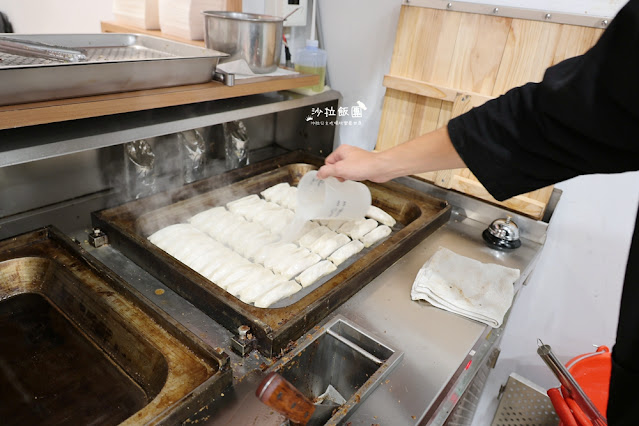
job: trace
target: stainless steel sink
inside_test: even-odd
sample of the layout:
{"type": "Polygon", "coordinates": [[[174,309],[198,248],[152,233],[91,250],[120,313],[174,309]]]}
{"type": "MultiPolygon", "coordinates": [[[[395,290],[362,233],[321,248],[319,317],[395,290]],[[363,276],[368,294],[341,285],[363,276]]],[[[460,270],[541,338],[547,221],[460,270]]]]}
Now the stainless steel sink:
{"type": "Polygon", "coordinates": [[[341,316],[336,316],[323,327],[317,327],[313,333],[307,335],[305,341],[287,355],[283,357],[268,370],[277,372],[290,382],[308,398],[313,402],[328,389],[331,384],[347,402],[334,411],[326,425],[337,424],[346,420],[359,405],[383,380],[403,357],[403,352],[397,351],[366,331],[341,316]]]}

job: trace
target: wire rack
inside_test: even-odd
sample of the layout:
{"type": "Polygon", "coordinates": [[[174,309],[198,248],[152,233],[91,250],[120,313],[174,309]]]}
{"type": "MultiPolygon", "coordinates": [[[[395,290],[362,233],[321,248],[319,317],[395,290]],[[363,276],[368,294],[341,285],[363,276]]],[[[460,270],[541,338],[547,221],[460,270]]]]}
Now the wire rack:
{"type": "Polygon", "coordinates": [[[549,398],[541,388],[523,377],[513,373],[509,378],[502,393],[501,399],[492,422],[492,426],[555,426],[559,424],[559,419],[551,403],[549,398]]]}

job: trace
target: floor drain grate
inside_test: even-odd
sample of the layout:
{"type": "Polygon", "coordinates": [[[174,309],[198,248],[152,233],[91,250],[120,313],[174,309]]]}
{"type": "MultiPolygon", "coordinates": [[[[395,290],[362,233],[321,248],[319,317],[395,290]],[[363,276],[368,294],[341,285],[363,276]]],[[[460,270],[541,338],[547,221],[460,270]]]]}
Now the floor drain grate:
{"type": "Polygon", "coordinates": [[[559,419],[548,397],[543,389],[519,375],[512,373],[508,379],[491,426],[555,426],[559,424],[559,419]]]}

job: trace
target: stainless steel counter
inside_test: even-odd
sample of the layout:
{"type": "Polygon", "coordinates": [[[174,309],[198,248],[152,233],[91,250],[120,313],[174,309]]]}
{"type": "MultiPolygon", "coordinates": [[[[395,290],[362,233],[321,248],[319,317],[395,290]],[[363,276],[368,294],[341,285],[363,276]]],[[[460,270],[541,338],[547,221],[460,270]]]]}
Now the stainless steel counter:
{"type": "MultiPolygon", "coordinates": [[[[453,214],[448,222],[379,276],[327,318],[340,314],[404,354],[402,361],[388,377],[354,412],[348,420],[352,425],[384,425],[443,424],[466,388],[498,344],[503,328],[495,329],[433,307],[427,303],[410,301],[410,290],[417,271],[440,245],[474,259],[520,269],[522,273],[516,285],[517,291],[531,272],[545,240],[547,224],[510,213],[522,231],[522,247],[511,252],[496,251],[486,246],[480,234],[492,220],[507,215],[504,210],[456,193],[413,179],[404,178],[400,182],[449,201],[453,206],[453,214]]],[[[85,242],[88,229],[76,231],[74,235],[88,251],[127,280],[150,299],[213,347],[221,347],[230,355],[234,373],[234,386],[187,421],[214,425],[231,424],[281,425],[283,417],[261,404],[253,394],[264,374],[262,370],[273,362],[254,352],[243,359],[230,350],[231,333],[174,293],[111,247],[92,248],[85,242]]]]}

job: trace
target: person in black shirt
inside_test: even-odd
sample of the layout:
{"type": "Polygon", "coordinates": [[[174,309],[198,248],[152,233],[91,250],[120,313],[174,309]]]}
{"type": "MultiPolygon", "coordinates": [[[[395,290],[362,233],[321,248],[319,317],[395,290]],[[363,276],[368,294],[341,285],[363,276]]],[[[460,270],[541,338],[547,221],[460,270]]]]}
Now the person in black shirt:
{"type": "MultiPolygon", "coordinates": [[[[502,200],[584,174],[601,173],[615,173],[639,170],[639,0],[630,0],[617,15],[595,46],[583,55],[566,60],[548,69],[540,83],[528,83],[451,120],[447,126],[404,143],[386,151],[375,153],[343,144],[326,158],[326,164],[317,172],[320,178],[335,176],[339,178],[382,182],[404,175],[444,169],[468,167],[497,200],[502,200]]],[[[607,416],[610,425],[639,425],[639,415],[634,414],[635,406],[639,401],[639,231],[636,223],[626,270],[616,341],[612,354],[613,362],[607,416]]]]}

